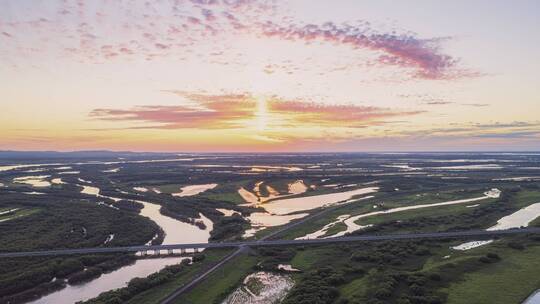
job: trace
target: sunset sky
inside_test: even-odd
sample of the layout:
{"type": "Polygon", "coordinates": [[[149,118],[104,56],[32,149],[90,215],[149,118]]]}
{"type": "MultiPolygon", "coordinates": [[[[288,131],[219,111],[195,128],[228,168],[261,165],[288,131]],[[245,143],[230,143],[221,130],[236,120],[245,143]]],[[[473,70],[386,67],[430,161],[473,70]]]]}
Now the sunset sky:
{"type": "Polygon", "coordinates": [[[276,151],[385,151],[540,150],[540,1],[361,1],[357,0],[321,1],[182,0],[112,1],[2,0],[0,6],[0,150],[88,150],[93,149],[191,152],[276,151]]]}

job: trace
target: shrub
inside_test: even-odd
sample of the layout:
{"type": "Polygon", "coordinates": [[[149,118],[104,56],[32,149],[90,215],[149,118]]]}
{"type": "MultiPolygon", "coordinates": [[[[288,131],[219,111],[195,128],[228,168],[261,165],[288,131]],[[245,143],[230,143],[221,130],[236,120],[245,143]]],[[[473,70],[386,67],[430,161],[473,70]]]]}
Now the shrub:
{"type": "Polygon", "coordinates": [[[97,267],[89,267],[84,271],[80,271],[72,275],[68,278],[68,283],[71,284],[76,284],[91,280],[91,279],[99,277],[102,273],[101,269],[97,267]]]}
{"type": "Polygon", "coordinates": [[[510,242],[509,244],[508,242],[508,247],[512,248],[513,249],[520,250],[524,250],[525,248],[526,247],[522,244],[515,242],[510,242]]]}
{"type": "Polygon", "coordinates": [[[440,275],[436,273],[431,274],[429,276],[430,280],[435,281],[441,281],[442,279],[440,275]]]}
{"type": "Polygon", "coordinates": [[[479,260],[480,262],[485,263],[487,264],[492,262],[492,260],[485,256],[483,256],[479,258],[479,260]]]}
{"type": "Polygon", "coordinates": [[[192,259],[193,262],[199,262],[204,260],[205,259],[205,255],[203,254],[195,254],[192,259]]]}
{"type": "Polygon", "coordinates": [[[487,256],[486,257],[493,260],[499,260],[501,259],[499,255],[495,253],[489,253],[485,255],[487,256]]]}
{"type": "Polygon", "coordinates": [[[72,273],[83,270],[84,269],[84,265],[82,263],[79,259],[69,258],[59,263],[59,264],[56,271],[56,276],[60,277],[64,277],[72,273]]]}

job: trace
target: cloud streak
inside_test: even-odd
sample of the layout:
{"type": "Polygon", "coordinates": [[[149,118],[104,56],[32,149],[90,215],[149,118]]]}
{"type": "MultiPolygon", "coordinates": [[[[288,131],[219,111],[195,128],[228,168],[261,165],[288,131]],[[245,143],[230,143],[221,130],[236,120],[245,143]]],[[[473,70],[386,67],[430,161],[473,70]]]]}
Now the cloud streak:
{"type": "Polygon", "coordinates": [[[400,132],[400,135],[418,137],[432,137],[437,136],[454,137],[465,136],[483,138],[537,138],[540,134],[540,122],[536,121],[515,121],[503,123],[499,122],[489,123],[475,123],[459,124],[455,123],[445,127],[435,127],[427,129],[413,130],[407,130],[400,132]]]}
{"type": "Polygon", "coordinates": [[[91,118],[104,121],[119,122],[133,122],[137,124],[129,128],[148,129],[183,129],[187,128],[206,129],[232,129],[250,127],[260,119],[264,119],[269,129],[297,128],[308,127],[360,128],[368,126],[381,124],[383,120],[400,116],[418,115],[420,111],[400,111],[370,106],[346,105],[331,105],[295,100],[287,100],[276,97],[255,97],[249,94],[235,94],[213,95],[175,91],[169,91],[188,100],[190,105],[166,106],[157,105],[149,106],[143,106],[127,109],[95,109],[88,114],[91,118]]]}
{"type": "Polygon", "coordinates": [[[288,40],[309,42],[317,40],[337,44],[350,46],[359,49],[366,49],[382,53],[378,56],[378,63],[382,65],[390,65],[407,68],[414,68],[414,77],[426,79],[443,79],[458,78],[468,75],[463,71],[459,71],[455,69],[458,63],[457,59],[442,53],[440,49],[440,43],[448,38],[421,39],[409,34],[398,35],[394,34],[383,34],[374,32],[371,28],[363,24],[354,26],[348,25],[339,25],[332,22],[327,22],[322,25],[310,24],[299,26],[292,24],[284,26],[269,21],[261,25],[263,34],[268,37],[275,37],[288,40]]]}

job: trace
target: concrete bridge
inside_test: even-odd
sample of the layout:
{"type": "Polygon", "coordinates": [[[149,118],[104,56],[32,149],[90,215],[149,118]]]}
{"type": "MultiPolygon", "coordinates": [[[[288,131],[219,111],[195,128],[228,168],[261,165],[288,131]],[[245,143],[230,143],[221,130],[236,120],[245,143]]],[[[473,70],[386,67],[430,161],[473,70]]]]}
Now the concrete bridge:
{"type": "Polygon", "coordinates": [[[540,233],[540,227],[502,230],[488,231],[484,230],[449,232],[398,234],[382,235],[351,236],[334,238],[318,239],[296,240],[267,240],[236,242],[210,243],[179,244],[163,245],[141,246],[109,247],[47,250],[40,251],[18,252],[6,252],[0,253],[0,258],[52,256],[84,254],[125,253],[137,253],[141,255],[147,254],[151,251],[155,256],[162,253],[167,254],[182,253],[197,252],[201,249],[214,248],[232,248],[255,247],[290,246],[312,245],[336,243],[345,243],[367,241],[401,240],[424,239],[470,238],[488,238],[502,236],[506,235],[540,233]]]}

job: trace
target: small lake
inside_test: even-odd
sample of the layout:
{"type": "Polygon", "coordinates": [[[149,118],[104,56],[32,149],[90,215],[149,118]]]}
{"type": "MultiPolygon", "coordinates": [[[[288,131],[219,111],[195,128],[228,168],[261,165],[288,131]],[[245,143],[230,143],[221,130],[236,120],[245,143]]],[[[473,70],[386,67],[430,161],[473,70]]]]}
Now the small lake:
{"type": "Polygon", "coordinates": [[[183,197],[189,196],[193,196],[214,188],[218,186],[215,182],[210,184],[192,185],[182,187],[180,192],[171,194],[174,196],[183,197]]]}
{"type": "Polygon", "coordinates": [[[17,177],[13,179],[14,184],[15,183],[19,183],[31,185],[33,187],[47,187],[51,186],[51,183],[45,179],[51,176],[47,175],[41,175],[39,176],[31,176],[17,177]]]}
{"type": "Polygon", "coordinates": [[[528,226],[530,222],[531,222],[540,216],[540,203],[536,203],[523,208],[518,211],[507,216],[503,217],[499,219],[496,225],[487,229],[488,230],[501,230],[514,228],[518,228],[522,226],[528,226]]]}
{"type": "Polygon", "coordinates": [[[326,194],[294,198],[284,199],[280,199],[269,202],[262,205],[266,211],[273,214],[280,215],[290,214],[290,213],[309,210],[338,203],[350,199],[354,196],[376,192],[379,187],[367,187],[369,188],[364,188],[341,192],[326,194]]]}

